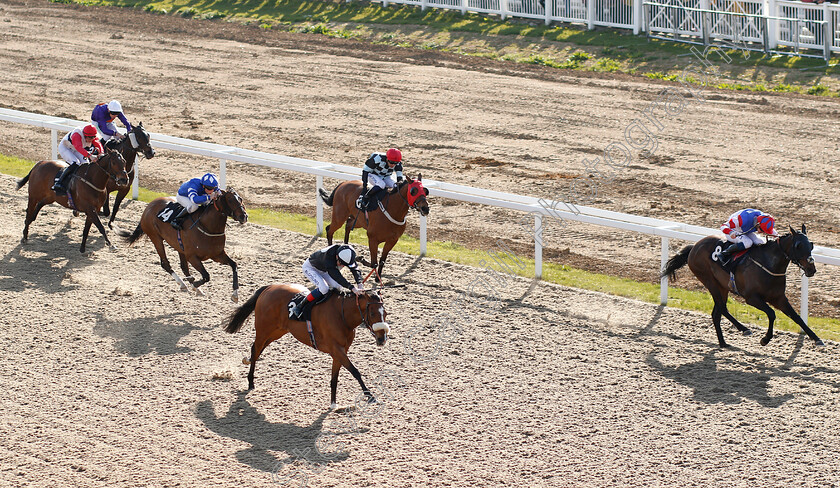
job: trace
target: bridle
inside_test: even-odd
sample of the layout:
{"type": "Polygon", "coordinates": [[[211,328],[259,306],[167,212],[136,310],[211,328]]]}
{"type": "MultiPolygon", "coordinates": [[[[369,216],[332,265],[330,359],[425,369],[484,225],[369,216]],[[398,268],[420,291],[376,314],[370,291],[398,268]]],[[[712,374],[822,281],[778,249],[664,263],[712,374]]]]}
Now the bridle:
{"type": "MultiPolygon", "coordinates": [[[[782,246],[779,239],[779,246],[785,258],[797,265],[804,274],[805,268],[799,261],[807,256],[803,256],[799,258],[795,258],[794,256],[788,254],[782,246]]],[[[810,264],[814,264],[814,258],[808,253],[806,262],[810,264]]],[[[795,244],[795,239],[797,234],[789,234],[794,242],[791,246],[792,250],[795,244]]],[[[811,245],[811,246],[813,250],[813,245],[811,245]]]]}
{"type": "MultiPolygon", "coordinates": [[[[109,157],[117,157],[122,158],[122,156],[119,152],[115,151],[110,151],[102,156],[96,163],[88,163],[90,167],[95,167],[106,173],[107,176],[117,184],[117,176],[109,170],[102,167],[99,163],[109,157]]],[[[77,177],[83,181],[87,185],[101,193],[106,191],[106,187],[100,188],[93,185],[94,184],[83,177],[80,173],[77,177]]],[[[110,161],[108,165],[110,168],[110,161]]]]}
{"type": "MultiPolygon", "coordinates": [[[[359,295],[355,295],[355,302],[362,321],[359,325],[363,325],[372,335],[376,340],[376,334],[373,328],[373,325],[368,322],[368,318],[370,314],[370,306],[384,306],[384,302],[377,296],[375,297],[380,299],[376,302],[369,300],[366,305],[364,314],[362,312],[362,308],[359,299],[359,295]]],[[[344,308],[344,300],[350,298],[346,295],[341,295],[342,303],[341,310],[343,323],[347,324],[344,308]]],[[[374,298],[369,295],[365,294],[369,298],[374,298]]]]}

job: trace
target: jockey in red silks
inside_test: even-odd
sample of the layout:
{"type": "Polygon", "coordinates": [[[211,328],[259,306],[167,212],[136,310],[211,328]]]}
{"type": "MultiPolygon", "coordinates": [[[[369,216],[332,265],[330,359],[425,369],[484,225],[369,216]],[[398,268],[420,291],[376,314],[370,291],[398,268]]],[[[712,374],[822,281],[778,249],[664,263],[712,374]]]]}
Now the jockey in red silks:
{"type": "Polygon", "coordinates": [[[754,233],[758,231],[770,236],[779,237],[775,227],[775,219],[770,215],[755,209],[749,208],[733,213],[729,218],[720,228],[728,241],[735,244],[720,253],[719,259],[721,263],[726,263],[734,253],[750,248],[753,244],[760,245],[765,244],[765,240],[754,233]]]}
{"type": "Polygon", "coordinates": [[[104,151],[103,147],[97,139],[97,130],[91,125],[87,125],[82,127],[78,127],[67,134],[62,138],[58,145],[58,153],[69,165],[62,174],[58,182],[53,185],[52,189],[57,195],[62,195],[66,193],[66,186],[67,180],[74,170],[80,165],[86,162],[95,162],[104,151]]]}
{"type": "Polygon", "coordinates": [[[402,156],[401,152],[396,148],[392,148],[387,150],[385,154],[379,153],[374,153],[366,160],[363,168],[362,179],[363,185],[361,199],[361,208],[366,209],[371,198],[376,195],[379,191],[388,188],[392,188],[401,182],[404,178],[402,171],[403,169],[401,162],[402,156]],[[395,172],[397,179],[396,184],[391,176],[395,172]],[[368,183],[370,179],[371,188],[368,191],[368,183]]]}

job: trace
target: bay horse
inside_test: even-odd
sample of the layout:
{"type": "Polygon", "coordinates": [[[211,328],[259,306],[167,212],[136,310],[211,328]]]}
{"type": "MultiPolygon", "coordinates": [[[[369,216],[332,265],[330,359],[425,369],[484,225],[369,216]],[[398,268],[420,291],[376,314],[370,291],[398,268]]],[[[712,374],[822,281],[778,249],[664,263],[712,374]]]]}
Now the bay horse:
{"type": "Polygon", "coordinates": [[[174,278],[184,292],[189,290],[186,284],[173,270],[165,253],[164,240],[179,253],[180,267],[193,290],[199,295],[205,295],[198,288],[209,281],[211,277],[201,262],[210,259],[222,264],[228,264],[233,270],[233,293],[231,298],[234,302],[238,301],[238,278],[237,265],[225,252],[225,235],[226,221],[229,216],[241,224],[247,222],[248,216],[241,198],[235,190],[228,187],[213,202],[188,215],[180,229],[173,228],[169,223],[161,221],[158,216],[170,202],[176,201],[174,197],[161,197],[154,200],[147,205],[136,228],[133,233],[119,231],[129,245],[134,244],[144,233],[148,236],[161,259],[161,267],[174,278]],[[201,279],[195,282],[190,273],[188,264],[192,265],[201,275],[201,279]]]}
{"type": "Polygon", "coordinates": [[[407,178],[398,185],[395,190],[390,190],[380,203],[379,208],[369,212],[363,212],[356,207],[355,203],[362,192],[362,180],[354,180],[342,182],[328,195],[323,189],[319,189],[322,200],[332,208],[331,223],[325,227],[328,244],[332,245],[334,233],[346,224],[344,242],[348,243],[350,232],[357,227],[367,229],[371,262],[361,262],[377,271],[377,280],[381,277],[387,255],[405,231],[406,217],[410,208],[417,210],[424,216],[429,215],[429,206],[426,199],[430,191],[422,186],[422,175],[418,174],[417,180],[407,178]],[[378,246],[384,242],[382,256],[377,265],[378,246]]]}
{"type": "Polygon", "coordinates": [[[115,249],[108,237],[105,229],[97,213],[107,198],[106,188],[108,183],[113,181],[118,185],[127,183],[126,161],[118,151],[111,151],[106,149],[96,162],[83,164],[79,166],[67,185],[66,195],[59,196],[51,189],[58,172],[69,165],[61,161],[47,160],[37,162],[27,175],[17,182],[17,190],[28,182],[28,204],[21,243],[25,243],[28,239],[29,226],[36,218],[40,210],[46,205],[56,202],[86,216],[80,250],[84,254],[90,228],[92,224],[99,230],[110,249],[115,249]]]}
{"type": "Polygon", "coordinates": [[[113,181],[109,180],[106,190],[109,196],[111,192],[118,191],[114,202],[113,213],[110,212],[109,205],[109,198],[106,197],[102,211],[103,216],[110,216],[107,227],[111,228],[116,216],[119,206],[129,191],[131,184],[134,180],[135,174],[136,157],[138,153],[142,154],[146,159],[150,159],[154,157],[155,151],[150,142],[150,136],[143,126],[142,122],[130,130],[126,135],[114,148],[120,152],[127,163],[128,182],[124,185],[120,186],[113,181]]]}
{"type": "MultiPolygon", "coordinates": [[[[795,311],[785,295],[786,271],[789,264],[793,261],[809,278],[817,272],[811,252],[814,246],[807,237],[804,223],[801,233],[790,227],[791,233],[763,245],[750,247],[743,263],[734,272],[734,287],[748,304],[762,311],[767,315],[769,323],[767,332],[760,342],[762,346],[767,345],[772,338],[775,313],[769,305],[773,306],[789,317],[819,346],[825,345],[795,311]]],[[[720,347],[729,347],[723,337],[720,323],[722,314],[744,335],[751,335],[750,331],[729,313],[726,303],[729,292],[730,274],[710,257],[720,243],[720,236],[709,236],[685,248],[668,260],[660,277],[669,276],[673,279],[676,271],[687,264],[693,273],[709,291],[714,301],[712,317],[720,347]]]]}
{"type": "Polygon", "coordinates": [[[358,370],[349,359],[347,353],[355,337],[356,328],[362,324],[372,333],[378,346],[385,345],[390,329],[385,319],[387,314],[380,296],[376,291],[368,290],[359,295],[336,293],[311,309],[311,335],[306,322],[289,319],[288,303],[297,293],[309,291],[304,286],[291,284],[274,284],[259,288],[249,300],[235,310],[226,321],[225,332],[232,333],[239,331],[250,314],[254,312],[256,334],[249,359],[243,359],[243,364],[250,364],[248,378],[249,390],[254,389],[254,373],[257,360],[269,344],[289,333],[300,342],[332,356],[331,395],[331,410],[336,407],[336,394],[339,372],[342,366],[349,371],[359,383],[368,401],[375,401],[374,397],[366,386],[358,370]]]}

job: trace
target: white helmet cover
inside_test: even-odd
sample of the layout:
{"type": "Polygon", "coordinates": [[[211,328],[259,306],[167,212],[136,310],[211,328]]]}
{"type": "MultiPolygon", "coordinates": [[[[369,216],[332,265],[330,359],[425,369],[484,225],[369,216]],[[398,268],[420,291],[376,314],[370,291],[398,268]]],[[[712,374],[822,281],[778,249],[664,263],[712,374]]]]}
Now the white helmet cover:
{"type": "Polygon", "coordinates": [[[116,112],[120,113],[123,111],[120,102],[116,100],[113,100],[108,103],[108,110],[111,112],[116,112]]]}
{"type": "Polygon", "coordinates": [[[339,251],[337,255],[340,261],[346,265],[351,266],[355,264],[355,254],[353,250],[349,247],[345,247],[345,248],[339,251]]]}

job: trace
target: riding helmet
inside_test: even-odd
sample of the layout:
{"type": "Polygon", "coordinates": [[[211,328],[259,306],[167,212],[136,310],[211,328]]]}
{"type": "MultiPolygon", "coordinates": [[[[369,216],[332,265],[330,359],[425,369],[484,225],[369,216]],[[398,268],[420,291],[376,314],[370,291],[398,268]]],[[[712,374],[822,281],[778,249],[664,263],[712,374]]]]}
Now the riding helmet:
{"type": "Polygon", "coordinates": [[[202,185],[206,187],[214,190],[219,187],[217,176],[211,173],[208,173],[202,176],[201,181],[202,185]]]}
{"type": "Polygon", "coordinates": [[[120,102],[116,100],[112,100],[107,105],[109,112],[117,113],[121,113],[123,111],[120,102]]]}
{"type": "Polygon", "coordinates": [[[763,215],[759,217],[759,227],[764,234],[773,235],[774,233],[774,227],[775,221],[773,217],[769,215],[763,215]]]}
{"type": "Polygon", "coordinates": [[[95,137],[97,134],[97,129],[92,125],[86,125],[83,129],[82,131],[85,137],[95,137]]]}
{"type": "Polygon", "coordinates": [[[387,160],[391,162],[397,163],[401,161],[402,157],[401,152],[397,149],[395,148],[391,148],[387,150],[386,155],[387,160]]]}
{"type": "Polygon", "coordinates": [[[339,261],[345,265],[351,268],[355,266],[355,259],[356,255],[354,251],[350,246],[346,245],[341,245],[337,254],[339,261]]]}

